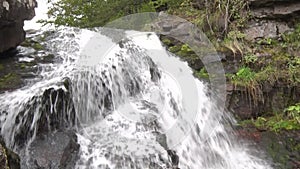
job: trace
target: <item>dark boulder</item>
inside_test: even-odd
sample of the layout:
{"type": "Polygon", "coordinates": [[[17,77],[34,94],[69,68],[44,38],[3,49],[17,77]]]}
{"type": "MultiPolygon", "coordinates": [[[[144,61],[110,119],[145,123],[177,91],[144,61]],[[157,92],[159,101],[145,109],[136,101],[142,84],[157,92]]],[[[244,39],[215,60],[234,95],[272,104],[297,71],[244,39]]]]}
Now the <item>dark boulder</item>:
{"type": "Polygon", "coordinates": [[[0,53],[1,53],[10,49],[14,48],[19,45],[19,44],[25,40],[25,33],[23,29],[24,24],[24,20],[28,20],[32,19],[35,15],[35,13],[34,9],[37,5],[37,2],[34,0],[21,0],[23,1],[15,0],[0,0],[0,53]]]}
{"type": "MultiPolygon", "coordinates": [[[[77,136],[74,132],[70,131],[58,131],[56,132],[46,134],[48,135],[39,136],[31,143],[27,151],[30,156],[27,156],[28,159],[23,158],[22,160],[21,167],[25,169],[71,169],[75,168],[76,162],[78,158],[78,154],[80,146],[77,142],[77,136]]],[[[26,157],[26,154],[19,154],[23,157],[26,157]]]]}
{"type": "Polygon", "coordinates": [[[169,156],[170,160],[172,164],[172,168],[175,169],[180,169],[178,168],[179,162],[179,157],[175,151],[171,150],[167,150],[167,152],[169,156]]]}
{"type": "MultiPolygon", "coordinates": [[[[35,96],[25,105],[23,110],[16,116],[15,122],[19,127],[15,128],[14,134],[15,146],[20,147],[24,146],[29,139],[34,136],[34,131],[36,130],[37,135],[44,135],[60,129],[72,128],[76,122],[75,115],[76,117],[74,105],[72,98],[71,92],[62,88],[55,89],[53,88],[49,88],[40,96],[35,96]],[[38,119],[35,123],[35,127],[33,128],[31,127],[34,122],[34,119],[38,119]]],[[[64,82],[64,87],[71,82],[64,82]]],[[[64,88],[69,88],[68,86],[64,88]]]]}

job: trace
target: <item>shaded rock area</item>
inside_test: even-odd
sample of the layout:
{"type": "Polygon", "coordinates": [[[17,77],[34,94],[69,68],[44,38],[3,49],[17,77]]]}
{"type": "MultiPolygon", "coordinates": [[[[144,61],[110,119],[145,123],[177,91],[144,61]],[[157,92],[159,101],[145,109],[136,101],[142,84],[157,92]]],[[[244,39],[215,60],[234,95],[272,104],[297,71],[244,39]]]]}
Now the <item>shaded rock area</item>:
{"type": "Polygon", "coordinates": [[[291,105],[295,102],[300,101],[300,87],[291,87],[285,86],[278,85],[274,86],[270,86],[270,88],[263,88],[262,91],[263,98],[259,101],[257,105],[254,105],[254,100],[248,96],[243,88],[232,88],[228,90],[228,96],[227,108],[233,112],[238,119],[243,120],[254,118],[260,116],[264,113],[281,112],[287,107],[291,105]]]}
{"type": "Polygon", "coordinates": [[[248,140],[252,141],[252,145],[254,149],[258,147],[266,152],[265,155],[270,158],[270,160],[274,161],[273,167],[277,169],[299,169],[300,165],[300,141],[299,130],[293,131],[281,131],[280,133],[276,133],[268,131],[260,131],[252,126],[248,126],[248,127],[237,129],[237,136],[239,139],[248,140]]]}
{"type": "Polygon", "coordinates": [[[6,147],[6,146],[1,137],[0,140],[0,168],[3,169],[20,169],[20,157],[15,153],[6,147]]]}
{"type": "Polygon", "coordinates": [[[65,148],[63,152],[62,157],[60,160],[59,168],[69,169],[73,169],[75,165],[78,158],[78,154],[80,147],[80,146],[77,141],[77,136],[74,134],[72,134],[72,136],[68,144],[65,148]]]}
{"type": "Polygon", "coordinates": [[[32,19],[35,15],[35,13],[34,9],[37,5],[37,2],[34,0],[0,0],[0,53],[1,53],[10,49],[12,49],[16,47],[22,42],[25,40],[25,32],[23,29],[24,24],[24,20],[28,20],[32,19]]]}

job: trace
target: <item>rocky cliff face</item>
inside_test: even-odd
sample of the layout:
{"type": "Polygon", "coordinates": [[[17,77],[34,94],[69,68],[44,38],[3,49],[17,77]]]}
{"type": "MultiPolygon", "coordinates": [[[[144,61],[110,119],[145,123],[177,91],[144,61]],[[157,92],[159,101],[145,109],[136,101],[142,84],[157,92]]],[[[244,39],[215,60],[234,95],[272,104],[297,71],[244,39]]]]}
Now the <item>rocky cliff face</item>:
{"type": "Polygon", "coordinates": [[[245,31],[248,40],[254,40],[258,38],[278,38],[280,34],[285,33],[283,32],[291,31],[294,25],[296,20],[300,17],[300,0],[249,0],[250,10],[251,10],[251,14],[254,18],[250,24],[249,22],[249,28],[245,31]]]}
{"type": "MultiPolygon", "coordinates": [[[[300,0],[249,0],[249,7],[252,18],[249,22],[246,29],[244,31],[246,38],[249,42],[256,42],[262,39],[267,39],[282,40],[282,34],[294,31],[296,25],[300,23],[300,0]]],[[[245,92],[243,88],[230,89],[230,94],[228,95],[229,107],[240,119],[249,119],[260,115],[266,112],[281,112],[289,105],[300,100],[300,87],[291,85],[289,86],[284,83],[276,82],[275,84],[271,85],[267,83],[261,86],[262,100],[256,105],[251,105],[245,96],[245,92]]],[[[275,60],[275,54],[264,50],[264,54],[260,56],[260,59],[264,57],[271,62],[275,60]]],[[[242,60],[241,55],[237,58],[231,60],[234,60],[227,63],[230,67],[236,63],[241,64],[238,60],[242,60]]],[[[290,55],[298,56],[298,52],[290,55]]],[[[277,48],[274,44],[272,48],[277,48]]]]}
{"type": "Polygon", "coordinates": [[[23,29],[24,21],[24,20],[28,20],[32,19],[35,15],[35,13],[34,9],[37,5],[37,2],[34,0],[0,0],[0,53],[8,50],[12,48],[14,48],[22,42],[24,41],[25,37],[25,33],[23,29]]]}

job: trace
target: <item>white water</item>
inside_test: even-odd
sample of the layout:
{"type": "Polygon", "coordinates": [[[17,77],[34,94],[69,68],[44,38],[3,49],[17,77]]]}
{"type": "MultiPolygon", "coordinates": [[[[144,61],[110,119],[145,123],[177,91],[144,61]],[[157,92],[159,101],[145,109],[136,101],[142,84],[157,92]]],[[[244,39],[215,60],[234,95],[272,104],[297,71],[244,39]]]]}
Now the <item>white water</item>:
{"type": "MultiPolygon", "coordinates": [[[[186,169],[264,169],[271,168],[269,164],[248,149],[246,145],[239,143],[231,133],[230,123],[235,122],[228,113],[220,111],[214,101],[207,94],[207,87],[201,82],[192,78],[192,72],[185,63],[166,52],[155,34],[149,36],[145,33],[127,32],[131,38],[131,42],[125,43],[125,48],[121,48],[108,37],[91,31],[68,28],[60,28],[46,40],[47,48],[61,60],[54,64],[40,65],[40,81],[26,86],[18,90],[0,95],[0,108],[8,113],[1,115],[1,134],[9,146],[17,150],[15,143],[15,134],[19,132],[25,123],[16,123],[16,119],[19,112],[25,109],[23,117],[25,121],[28,114],[33,113],[33,120],[28,128],[33,134],[28,139],[27,146],[34,140],[37,133],[38,121],[41,116],[40,105],[33,107],[32,98],[36,96],[40,98],[44,91],[52,87],[56,89],[62,88],[67,91],[61,83],[67,76],[71,81],[72,99],[75,105],[76,116],[80,126],[76,128],[80,150],[80,157],[76,164],[76,168],[171,168],[171,163],[167,153],[167,149],[175,150],[179,158],[179,168],[186,169]],[[160,78],[151,79],[156,75],[151,74],[150,68],[160,73],[160,78]],[[167,138],[164,143],[164,133],[167,138]],[[34,108],[27,109],[28,105],[34,108]],[[107,52],[102,50],[110,48],[107,52]]],[[[58,97],[51,106],[55,107],[58,97]]]]}

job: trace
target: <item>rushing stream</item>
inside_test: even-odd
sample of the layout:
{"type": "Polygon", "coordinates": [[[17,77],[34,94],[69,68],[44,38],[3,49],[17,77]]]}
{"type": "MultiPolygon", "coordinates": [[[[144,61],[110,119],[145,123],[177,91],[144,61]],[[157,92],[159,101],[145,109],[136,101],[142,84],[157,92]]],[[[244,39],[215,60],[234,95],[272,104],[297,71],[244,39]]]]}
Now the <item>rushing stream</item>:
{"type": "MultiPolygon", "coordinates": [[[[204,83],[194,78],[191,70],[186,63],[167,51],[161,44],[156,34],[152,33],[140,33],[132,31],[125,32],[127,39],[117,44],[108,36],[101,33],[101,28],[98,32],[62,27],[54,30],[39,31],[29,36],[37,36],[41,34],[47,34],[44,44],[49,52],[55,55],[54,63],[38,64],[38,76],[21,89],[1,94],[0,98],[1,120],[1,134],[4,138],[7,145],[21,155],[22,168],[34,168],[33,163],[40,167],[46,158],[53,159],[51,152],[64,145],[63,141],[66,136],[62,132],[74,132],[76,136],[79,147],[74,163],[73,168],[116,168],[120,169],[133,168],[147,168],[216,169],[265,169],[272,168],[268,161],[255,151],[248,148],[246,143],[238,142],[230,125],[235,120],[227,113],[219,109],[216,103],[208,93],[209,90],[204,83]],[[38,161],[35,160],[45,155],[45,159],[38,161]],[[42,142],[48,139],[44,147],[42,142]]],[[[58,168],[59,164],[50,162],[48,168],[58,168]]],[[[61,152],[56,154],[57,158],[64,156],[61,152]]]]}

